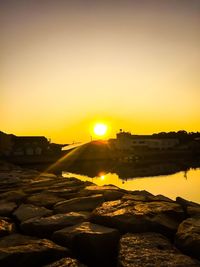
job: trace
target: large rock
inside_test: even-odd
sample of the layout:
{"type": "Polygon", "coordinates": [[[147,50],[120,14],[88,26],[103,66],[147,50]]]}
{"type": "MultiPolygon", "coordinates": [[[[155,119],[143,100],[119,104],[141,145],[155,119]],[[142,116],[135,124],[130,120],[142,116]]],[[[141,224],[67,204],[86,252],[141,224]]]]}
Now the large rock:
{"type": "Polygon", "coordinates": [[[21,227],[22,231],[26,234],[31,235],[35,235],[41,237],[47,237],[53,233],[53,232],[68,226],[71,226],[82,222],[87,220],[89,216],[87,213],[81,212],[69,212],[71,213],[62,214],[58,214],[47,217],[39,217],[27,220],[27,221],[22,222],[21,227]]]}
{"type": "Polygon", "coordinates": [[[79,197],[64,201],[54,205],[54,211],[57,213],[61,213],[75,211],[90,211],[94,209],[100,204],[104,201],[103,195],[101,194],[96,194],[98,195],[94,195],[86,197],[79,197]]]}
{"type": "Polygon", "coordinates": [[[134,191],[130,191],[127,195],[127,192],[123,197],[124,200],[129,200],[145,202],[157,201],[172,202],[174,201],[171,199],[162,195],[157,195],[155,196],[147,191],[143,190],[140,191],[138,190],[134,191]]]}
{"type": "Polygon", "coordinates": [[[118,242],[119,238],[119,233],[116,229],[105,227],[87,222],[70,227],[68,227],[58,231],[53,234],[53,240],[72,249],[76,256],[82,261],[90,266],[115,266],[115,261],[117,253],[118,242]]]}
{"type": "Polygon", "coordinates": [[[86,267],[86,265],[84,265],[77,260],[72,258],[71,258],[67,257],[69,258],[64,258],[62,259],[47,265],[43,266],[44,267],[86,267]]]}
{"type": "Polygon", "coordinates": [[[120,242],[118,267],[151,267],[155,266],[164,267],[196,267],[200,266],[200,263],[193,259],[187,256],[182,254],[172,246],[168,240],[163,236],[157,233],[142,233],[138,234],[127,234],[121,238],[120,242]]]}
{"type": "Polygon", "coordinates": [[[189,218],[181,223],[179,226],[176,236],[175,244],[184,252],[189,255],[193,256],[199,259],[200,259],[200,218],[189,218]]]}
{"type": "Polygon", "coordinates": [[[157,231],[165,234],[171,236],[175,233],[177,229],[179,224],[184,218],[184,213],[182,209],[179,204],[169,202],[159,201],[148,202],[144,202],[129,200],[121,200],[105,202],[99,207],[98,207],[93,211],[91,219],[94,223],[97,223],[116,228],[123,232],[138,232],[157,231]]]}
{"type": "Polygon", "coordinates": [[[49,240],[45,239],[36,239],[28,237],[25,237],[21,235],[10,235],[9,238],[6,237],[0,240],[0,266],[5,267],[11,267],[15,266],[26,267],[32,267],[41,266],[70,255],[69,250],[60,246],[49,240]]]}
{"type": "Polygon", "coordinates": [[[100,186],[92,185],[84,188],[80,193],[81,194],[87,196],[94,194],[101,194],[103,195],[105,200],[108,201],[120,199],[124,194],[124,191],[126,190],[123,190],[113,185],[108,185],[100,186]]]}
{"type": "Polygon", "coordinates": [[[190,201],[187,200],[180,197],[177,197],[176,200],[176,202],[180,204],[183,208],[186,214],[186,216],[191,217],[200,217],[200,204],[190,201]]]}
{"type": "Polygon", "coordinates": [[[11,215],[11,214],[17,206],[16,203],[12,202],[8,202],[2,201],[0,203],[0,216],[7,216],[11,215]]]}
{"type": "Polygon", "coordinates": [[[47,216],[52,214],[52,211],[44,207],[40,207],[29,204],[22,204],[17,208],[13,214],[20,222],[27,220],[31,218],[42,216],[47,216]]]}
{"type": "Polygon", "coordinates": [[[191,217],[200,217],[200,205],[199,207],[187,206],[187,207],[186,211],[188,216],[191,217]]]}
{"type": "Polygon", "coordinates": [[[26,196],[26,194],[20,189],[18,190],[12,190],[1,194],[0,197],[1,200],[5,200],[9,202],[15,201],[13,202],[19,202],[23,200],[26,196]]]}
{"type": "Polygon", "coordinates": [[[29,197],[28,197],[26,201],[31,204],[38,206],[43,206],[49,208],[53,206],[55,204],[59,202],[64,201],[64,198],[61,198],[57,196],[54,194],[47,193],[43,192],[36,194],[29,197]]]}
{"type": "Polygon", "coordinates": [[[13,234],[9,235],[4,237],[0,239],[0,247],[10,247],[22,245],[28,244],[34,240],[39,240],[35,237],[36,238],[28,236],[16,233],[13,234]]]}
{"type": "Polygon", "coordinates": [[[13,232],[15,228],[13,223],[7,221],[2,219],[0,219],[0,237],[7,235],[13,232]]]}

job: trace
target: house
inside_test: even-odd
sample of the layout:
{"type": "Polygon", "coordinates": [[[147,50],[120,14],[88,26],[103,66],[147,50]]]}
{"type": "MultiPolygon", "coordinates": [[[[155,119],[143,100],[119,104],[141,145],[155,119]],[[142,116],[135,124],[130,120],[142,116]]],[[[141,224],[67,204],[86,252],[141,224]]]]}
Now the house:
{"type": "Polygon", "coordinates": [[[0,131],[0,156],[9,155],[12,149],[13,143],[13,135],[11,134],[7,134],[3,132],[0,131]]]}
{"type": "Polygon", "coordinates": [[[17,156],[21,156],[25,155],[29,156],[36,155],[41,155],[45,153],[48,149],[49,145],[49,141],[45,137],[41,136],[16,136],[13,138],[13,142],[14,144],[12,150],[12,155],[17,156]]]}
{"type": "Polygon", "coordinates": [[[65,145],[52,143],[46,137],[42,136],[22,136],[8,135],[4,133],[0,132],[0,155],[9,157],[18,156],[32,156],[53,155],[57,155],[61,153],[62,147],[67,146],[65,143],[65,145]]]}
{"type": "Polygon", "coordinates": [[[118,134],[117,132],[116,145],[117,149],[125,151],[142,150],[164,150],[171,149],[175,147],[179,144],[179,140],[175,138],[163,138],[155,137],[151,135],[132,135],[132,134],[128,132],[124,132],[121,130],[118,134]]]}

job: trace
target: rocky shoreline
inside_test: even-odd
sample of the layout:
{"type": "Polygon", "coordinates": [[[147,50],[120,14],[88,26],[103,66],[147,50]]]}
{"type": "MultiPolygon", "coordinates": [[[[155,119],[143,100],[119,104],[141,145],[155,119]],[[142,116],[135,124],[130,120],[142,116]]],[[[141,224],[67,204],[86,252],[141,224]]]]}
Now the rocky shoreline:
{"type": "Polygon", "coordinates": [[[25,169],[8,164],[0,163],[0,266],[5,267],[37,267],[41,266],[56,267],[108,267],[151,267],[155,266],[168,267],[174,266],[179,267],[193,267],[200,266],[200,204],[188,201],[179,197],[174,201],[162,195],[155,196],[146,191],[127,191],[112,185],[97,186],[91,182],[84,182],[74,178],[65,178],[51,174],[25,169]]]}

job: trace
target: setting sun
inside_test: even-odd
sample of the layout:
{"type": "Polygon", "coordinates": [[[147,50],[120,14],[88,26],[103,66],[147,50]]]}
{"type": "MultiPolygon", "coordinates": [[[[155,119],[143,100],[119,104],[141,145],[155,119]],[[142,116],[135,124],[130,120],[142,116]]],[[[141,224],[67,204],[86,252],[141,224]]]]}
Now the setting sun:
{"type": "Polygon", "coordinates": [[[104,136],[106,133],[108,128],[106,124],[101,123],[97,123],[94,127],[94,133],[99,136],[104,136]]]}

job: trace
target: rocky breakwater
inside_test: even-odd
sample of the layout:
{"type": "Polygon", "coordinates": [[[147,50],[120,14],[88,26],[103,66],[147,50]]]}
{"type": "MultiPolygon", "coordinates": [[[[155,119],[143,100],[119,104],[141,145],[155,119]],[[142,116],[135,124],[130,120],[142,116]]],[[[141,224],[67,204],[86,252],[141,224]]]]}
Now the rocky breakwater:
{"type": "Polygon", "coordinates": [[[146,191],[126,191],[112,185],[98,186],[90,182],[84,182],[74,178],[65,178],[51,174],[41,173],[31,170],[27,170],[0,163],[0,266],[6,267],[10,266],[29,267],[45,266],[58,267],[87,267],[132,267],[168,266],[185,267],[200,266],[200,205],[180,198],[175,201],[161,195],[156,196],[146,191]]]}

